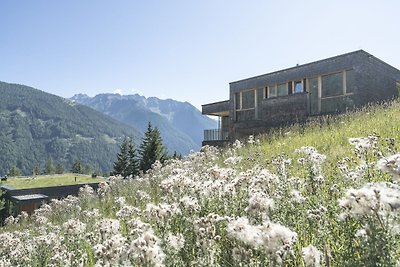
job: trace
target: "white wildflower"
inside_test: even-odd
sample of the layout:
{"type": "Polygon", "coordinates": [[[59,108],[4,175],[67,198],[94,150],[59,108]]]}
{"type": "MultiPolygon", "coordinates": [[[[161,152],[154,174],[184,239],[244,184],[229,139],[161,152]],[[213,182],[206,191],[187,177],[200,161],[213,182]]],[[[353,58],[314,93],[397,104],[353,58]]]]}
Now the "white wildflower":
{"type": "Polygon", "coordinates": [[[96,223],[96,228],[100,233],[102,238],[104,239],[108,238],[117,234],[119,234],[120,223],[119,220],[105,218],[100,221],[96,223]]]}
{"type": "Polygon", "coordinates": [[[117,218],[126,220],[131,218],[133,215],[137,215],[140,214],[141,210],[135,207],[128,205],[124,204],[116,213],[116,216],[117,218]]]}
{"type": "Polygon", "coordinates": [[[302,195],[300,191],[296,190],[292,190],[290,194],[292,197],[293,202],[298,203],[302,203],[306,200],[305,199],[302,195]]]}
{"type": "Polygon", "coordinates": [[[251,195],[248,201],[248,205],[245,210],[247,212],[265,212],[274,208],[274,200],[266,196],[265,193],[261,192],[256,192],[252,194],[251,195]]]}
{"type": "Polygon", "coordinates": [[[359,152],[365,151],[367,149],[376,147],[378,139],[377,136],[373,135],[371,135],[367,137],[355,138],[349,138],[349,143],[354,146],[355,146],[356,151],[359,152]]]}
{"type": "Polygon", "coordinates": [[[398,154],[393,155],[381,159],[377,162],[376,167],[381,170],[389,173],[393,175],[394,178],[399,180],[400,178],[400,153],[398,154]]]}
{"type": "Polygon", "coordinates": [[[152,264],[155,266],[164,266],[163,262],[165,257],[165,256],[160,246],[158,237],[154,235],[153,231],[150,229],[145,232],[136,239],[132,241],[131,246],[131,250],[134,257],[138,259],[144,265],[152,264]]]}
{"type": "Polygon", "coordinates": [[[198,201],[195,197],[189,196],[185,196],[180,199],[180,202],[184,208],[192,212],[196,212],[200,210],[200,204],[199,206],[198,201]]]}
{"type": "Polygon", "coordinates": [[[85,230],[86,226],[85,224],[81,222],[77,219],[69,219],[68,221],[63,224],[64,229],[67,234],[77,236],[81,235],[85,230]]]}
{"type": "Polygon", "coordinates": [[[115,234],[117,235],[112,235],[108,238],[103,240],[103,242],[99,244],[93,246],[95,256],[99,260],[105,265],[110,266],[117,264],[119,260],[127,257],[129,250],[129,246],[125,243],[127,239],[120,234],[115,234]]]}
{"type": "Polygon", "coordinates": [[[367,236],[367,231],[364,229],[360,229],[355,233],[355,237],[359,238],[363,238],[367,236]]]}
{"type": "Polygon", "coordinates": [[[151,204],[153,203],[147,203],[145,211],[147,215],[158,219],[162,219],[163,220],[172,216],[181,214],[181,210],[180,209],[176,203],[170,204],[165,203],[161,203],[157,205],[151,204]]]}
{"type": "Polygon", "coordinates": [[[315,247],[313,245],[309,245],[309,246],[302,248],[302,256],[306,266],[317,267],[321,266],[320,265],[320,261],[322,253],[315,247]]]}
{"type": "Polygon", "coordinates": [[[175,252],[179,252],[184,246],[185,242],[185,240],[184,236],[180,233],[176,235],[174,235],[171,233],[169,233],[167,237],[168,245],[173,248],[175,252]]]}
{"type": "Polygon", "coordinates": [[[225,159],[224,163],[227,165],[229,165],[233,166],[241,162],[243,158],[244,157],[238,156],[232,156],[230,157],[226,159],[225,159]]]}
{"type": "Polygon", "coordinates": [[[268,221],[263,223],[262,225],[250,225],[248,219],[245,217],[239,217],[238,219],[230,221],[227,226],[227,231],[228,235],[244,243],[245,244],[257,249],[257,248],[265,250],[269,254],[276,256],[278,252],[285,250],[285,248],[288,248],[288,251],[293,252],[291,248],[294,243],[297,239],[297,234],[286,227],[279,224],[273,223],[268,221]]]}
{"type": "Polygon", "coordinates": [[[115,201],[118,205],[123,206],[126,204],[126,200],[125,197],[117,197],[116,196],[115,201]]]}
{"type": "Polygon", "coordinates": [[[234,149],[238,149],[242,148],[242,144],[239,140],[235,140],[234,144],[233,142],[233,147],[234,149]]]}
{"type": "Polygon", "coordinates": [[[250,135],[248,138],[248,142],[247,140],[248,144],[254,144],[255,142],[255,140],[253,135],[250,135]]]}
{"type": "Polygon", "coordinates": [[[4,224],[7,225],[11,225],[15,223],[16,221],[15,219],[12,215],[8,217],[4,220],[4,224]]]}
{"type": "Polygon", "coordinates": [[[325,155],[318,153],[317,149],[313,147],[308,146],[304,146],[299,149],[296,149],[295,152],[307,155],[310,160],[314,163],[317,164],[321,164],[325,161],[326,157],[325,155]]]}
{"type": "Polygon", "coordinates": [[[385,216],[400,210],[400,187],[397,185],[389,183],[369,183],[359,189],[354,189],[352,188],[348,189],[344,197],[339,200],[339,206],[346,210],[339,216],[342,218],[349,216],[354,217],[377,214],[385,216]]]}
{"type": "Polygon", "coordinates": [[[95,191],[94,190],[91,186],[87,185],[85,185],[79,189],[79,196],[85,197],[89,197],[94,195],[95,191]]]}
{"type": "Polygon", "coordinates": [[[242,242],[245,244],[250,246],[254,248],[258,248],[261,244],[261,231],[255,226],[249,224],[249,222],[248,218],[244,217],[240,217],[236,219],[229,222],[227,226],[227,232],[229,236],[242,242]]]}

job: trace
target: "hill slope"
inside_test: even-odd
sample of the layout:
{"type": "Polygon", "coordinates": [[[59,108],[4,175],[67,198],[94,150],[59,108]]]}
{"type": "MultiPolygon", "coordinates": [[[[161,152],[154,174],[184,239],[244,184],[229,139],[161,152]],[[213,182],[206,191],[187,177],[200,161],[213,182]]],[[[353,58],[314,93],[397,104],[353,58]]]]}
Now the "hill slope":
{"type": "Polygon", "coordinates": [[[70,98],[79,103],[86,105],[144,132],[147,128],[147,125],[149,121],[160,130],[164,142],[171,152],[176,151],[183,154],[187,154],[192,150],[197,150],[201,147],[201,143],[203,138],[203,129],[217,128],[217,122],[203,115],[193,106],[186,102],[181,102],[169,99],[163,100],[154,97],[146,98],[137,94],[133,95],[105,94],[99,94],[94,97],[90,97],[86,95],[80,94],[70,98]]]}
{"type": "Polygon", "coordinates": [[[117,265],[123,261],[133,265],[170,266],[206,265],[213,266],[397,266],[400,261],[399,217],[400,213],[400,157],[399,132],[400,102],[374,107],[336,117],[321,117],[320,121],[304,126],[296,126],[276,131],[255,141],[238,143],[224,150],[208,147],[182,160],[169,161],[165,167],[158,166],[138,179],[121,179],[114,177],[97,193],[87,187],[78,198],[70,197],[64,201],[51,203],[38,210],[35,216],[28,218],[21,216],[7,219],[8,225],[0,229],[0,260],[11,265],[32,266],[44,261],[59,265],[66,262],[76,265],[117,265]],[[104,249],[111,244],[112,250],[104,249]],[[44,246],[42,240],[48,240],[44,246]]]}
{"type": "Polygon", "coordinates": [[[74,160],[79,159],[84,164],[99,168],[103,171],[110,171],[118,150],[119,139],[123,136],[127,135],[139,138],[141,133],[130,127],[118,122],[103,114],[92,109],[63,98],[43,92],[27,86],[0,82],[0,175],[5,175],[12,165],[16,165],[26,174],[31,174],[33,167],[38,166],[43,167],[44,163],[51,157],[54,162],[62,164],[66,170],[70,168],[74,160]]]}

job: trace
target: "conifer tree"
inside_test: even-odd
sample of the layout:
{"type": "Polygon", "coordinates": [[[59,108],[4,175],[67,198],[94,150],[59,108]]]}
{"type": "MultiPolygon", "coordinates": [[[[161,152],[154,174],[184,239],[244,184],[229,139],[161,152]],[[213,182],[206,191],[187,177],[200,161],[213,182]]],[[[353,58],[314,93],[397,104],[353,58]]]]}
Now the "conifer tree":
{"type": "Polygon", "coordinates": [[[44,173],[47,174],[53,174],[55,173],[55,169],[52,158],[49,158],[45,164],[44,169],[44,173]]]}
{"type": "Polygon", "coordinates": [[[162,139],[159,130],[155,127],[154,129],[149,121],[148,127],[139,149],[140,159],[140,169],[144,172],[150,169],[152,165],[157,161],[164,162],[167,157],[166,150],[162,142],[162,139]]]}
{"type": "Polygon", "coordinates": [[[38,165],[36,165],[33,167],[32,174],[34,176],[41,174],[40,173],[40,169],[38,165]]]}
{"type": "Polygon", "coordinates": [[[130,176],[134,176],[138,174],[139,172],[139,164],[136,150],[132,141],[130,137],[125,137],[120,147],[120,151],[117,156],[117,160],[114,164],[114,169],[112,173],[114,175],[120,175],[126,178],[130,176]]]}
{"type": "Polygon", "coordinates": [[[62,174],[64,173],[64,169],[63,165],[62,165],[59,163],[58,162],[55,168],[55,173],[58,174],[62,174]]]}
{"type": "Polygon", "coordinates": [[[73,173],[79,174],[82,173],[82,168],[81,163],[79,159],[78,159],[74,161],[71,171],[73,173]]]}
{"type": "Polygon", "coordinates": [[[15,165],[13,165],[9,171],[8,176],[21,176],[21,170],[15,165]]]}

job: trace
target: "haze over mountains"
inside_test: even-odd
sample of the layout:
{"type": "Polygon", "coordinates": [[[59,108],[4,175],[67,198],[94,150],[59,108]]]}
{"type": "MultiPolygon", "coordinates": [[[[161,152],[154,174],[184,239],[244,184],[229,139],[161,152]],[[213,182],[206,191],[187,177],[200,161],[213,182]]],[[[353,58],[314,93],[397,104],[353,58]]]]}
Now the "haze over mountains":
{"type": "Polygon", "coordinates": [[[210,128],[217,128],[217,122],[214,120],[202,115],[201,112],[188,102],[181,102],[170,99],[162,100],[152,96],[148,98],[138,95],[100,94],[92,97],[82,94],[70,98],[78,103],[86,105],[94,109],[110,116],[137,129],[142,132],[146,131],[149,121],[160,130],[164,142],[170,152],[176,151],[182,154],[187,154],[192,150],[196,150],[200,149],[203,136],[203,130],[210,128]]]}

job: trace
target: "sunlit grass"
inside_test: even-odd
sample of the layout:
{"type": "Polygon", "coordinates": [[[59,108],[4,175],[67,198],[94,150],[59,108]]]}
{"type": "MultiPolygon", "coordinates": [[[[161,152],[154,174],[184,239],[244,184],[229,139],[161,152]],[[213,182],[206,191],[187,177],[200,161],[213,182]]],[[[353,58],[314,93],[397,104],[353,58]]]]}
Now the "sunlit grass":
{"type": "MultiPolygon", "coordinates": [[[[353,149],[347,139],[357,137],[363,137],[374,134],[380,137],[380,139],[391,138],[400,139],[400,102],[397,100],[392,102],[363,108],[359,110],[336,116],[328,116],[321,118],[315,118],[317,120],[306,125],[296,125],[289,127],[280,129],[276,129],[265,135],[257,137],[261,141],[262,151],[262,158],[254,158],[254,148],[250,147],[244,152],[243,157],[257,160],[264,164],[268,164],[271,158],[274,158],[279,155],[285,155],[289,157],[296,157],[294,151],[303,146],[312,146],[318,149],[323,154],[329,155],[328,164],[332,164],[338,160],[348,156],[348,151],[353,149]]],[[[397,141],[394,149],[399,149],[399,144],[397,141]]]]}
{"type": "Polygon", "coordinates": [[[20,178],[14,177],[16,178],[8,178],[7,181],[4,181],[0,184],[20,189],[42,187],[58,186],[67,185],[80,184],[101,182],[105,180],[102,178],[93,178],[88,175],[78,175],[70,173],[65,174],[57,175],[44,175],[32,177],[20,178]]]}

